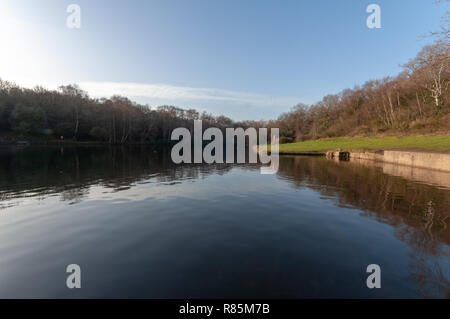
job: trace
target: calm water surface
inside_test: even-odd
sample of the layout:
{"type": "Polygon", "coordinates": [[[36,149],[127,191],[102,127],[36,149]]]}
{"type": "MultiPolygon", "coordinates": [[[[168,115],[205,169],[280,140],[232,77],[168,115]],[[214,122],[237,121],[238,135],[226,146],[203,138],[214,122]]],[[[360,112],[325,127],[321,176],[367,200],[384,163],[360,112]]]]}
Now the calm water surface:
{"type": "Polygon", "coordinates": [[[261,175],[257,165],[173,165],[167,152],[146,148],[94,147],[44,147],[4,148],[0,149],[0,297],[69,297],[148,297],[152,298],[237,297],[269,298],[336,297],[431,297],[450,298],[450,191],[444,187],[430,186],[386,174],[379,168],[352,163],[338,163],[321,158],[301,157],[281,157],[279,173],[275,175],[261,175]],[[66,289],[66,265],[80,264],[82,271],[82,289],[66,289]],[[367,264],[380,264],[383,288],[371,290],[366,287],[367,264]]]}

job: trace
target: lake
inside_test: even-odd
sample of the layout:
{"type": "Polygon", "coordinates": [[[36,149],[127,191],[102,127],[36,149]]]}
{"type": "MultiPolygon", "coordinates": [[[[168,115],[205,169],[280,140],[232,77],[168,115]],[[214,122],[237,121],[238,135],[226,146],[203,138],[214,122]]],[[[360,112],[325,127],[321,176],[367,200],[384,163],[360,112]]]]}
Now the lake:
{"type": "Polygon", "coordinates": [[[446,187],[413,181],[386,173],[381,168],[350,162],[335,162],[322,157],[280,156],[280,170],[275,175],[261,175],[258,164],[174,165],[167,150],[144,147],[87,147],[0,147],[0,298],[7,298],[242,298],[314,298],[318,297],[381,298],[420,298],[427,297],[450,298],[450,190],[446,187]],[[77,263],[81,268],[82,289],[68,289],[66,266],[77,263]],[[368,264],[378,264],[381,269],[381,289],[369,289],[366,284],[368,264]]]}

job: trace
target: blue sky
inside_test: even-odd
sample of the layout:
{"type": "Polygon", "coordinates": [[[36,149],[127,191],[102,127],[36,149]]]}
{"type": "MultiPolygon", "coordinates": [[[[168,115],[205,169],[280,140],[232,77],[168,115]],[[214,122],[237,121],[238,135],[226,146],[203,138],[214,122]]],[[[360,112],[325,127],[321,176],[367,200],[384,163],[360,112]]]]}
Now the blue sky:
{"type": "Polygon", "coordinates": [[[235,119],[266,119],[275,118],[299,102],[310,104],[320,100],[326,94],[335,93],[371,79],[398,74],[402,65],[433,39],[422,37],[429,32],[439,29],[440,19],[449,5],[444,4],[436,5],[433,0],[340,0],[278,0],[162,0],[158,1],[118,0],[0,0],[0,38],[3,44],[0,53],[0,78],[30,87],[39,84],[53,89],[61,84],[78,83],[93,96],[109,96],[115,93],[126,95],[133,100],[153,106],[168,104],[226,115],[235,119]],[[81,29],[66,28],[66,8],[71,2],[81,6],[81,29]],[[381,6],[381,29],[368,29],[366,8],[371,2],[381,6]]]}

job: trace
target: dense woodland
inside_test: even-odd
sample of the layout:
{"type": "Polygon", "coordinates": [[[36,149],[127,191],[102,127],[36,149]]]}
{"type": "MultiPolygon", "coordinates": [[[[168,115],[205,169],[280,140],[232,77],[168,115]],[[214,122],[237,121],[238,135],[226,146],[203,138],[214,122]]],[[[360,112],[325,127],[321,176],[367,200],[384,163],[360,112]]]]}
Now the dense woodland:
{"type": "Polygon", "coordinates": [[[96,99],[90,97],[76,85],[61,86],[58,90],[50,90],[40,87],[32,89],[22,88],[12,83],[0,79],[0,141],[35,140],[57,140],[92,141],[99,141],[109,143],[148,143],[169,141],[172,130],[177,127],[186,127],[192,129],[194,119],[202,119],[204,127],[213,126],[221,128],[230,127],[280,127],[281,142],[288,142],[337,136],[412,133],[450,132],[450,94],[449,43],[447,34],[444,38],[423,48],[416,57],[404,65],[403,71],[398,76],[369,81],[361,86],[344,90],[338,94],[325,96],[323,100],[313,105],[298,104],[289,112],[281,115],[277,120],[267,121],[252,121],[234,122],[229,118],[171,106],[162,106],[155,108],[135,103],[123,96],[114,96],[110,98],[96,99]]]}
{"type": "Polygon", "coordinates": [[[449,49],[450,45],[448,41],[441,40],[423,48],[416,57],[403,66],[403,71],[395,77],[387,77],[383,79],[368,81],[361,86],[344,90],[338,94],[325,96],[323,100],[311,106],[300,104],[294,107],[292,111],[280,116],[277,122],[282,134],[288,141],[352,135],[373,135],[383,133],[410,133],[421,132],[426,133],[439,131],[450,132],[450,97],[449,93],[450,75],[450,60],[449,49]]]}
{"type": "Polygon", "coordinates": [[[59,139],[78,141],[99,141],[117,144],[130,143],[164,142],[170,140],[171,131],[178,127],[184,127],[193,128],[193,120],[201,118],[204,122],[204,126],[212,125],[220,127],[228,127],[234,124],[231,119],[221,116],[216,117],[206,113],[200,114],[195,110],[191,109],[187,110],[172,106],[161,106],[153,109],[148,106],[135,103],[123,96],[114,96],[110,98],[98,99],[91,98],[76,85],[61,86],[57,91],[52,91],[39,87],[32,89],[21,88],[11,83],[0,80],[0,130],[4,140],[29,139],[59,139]]]}

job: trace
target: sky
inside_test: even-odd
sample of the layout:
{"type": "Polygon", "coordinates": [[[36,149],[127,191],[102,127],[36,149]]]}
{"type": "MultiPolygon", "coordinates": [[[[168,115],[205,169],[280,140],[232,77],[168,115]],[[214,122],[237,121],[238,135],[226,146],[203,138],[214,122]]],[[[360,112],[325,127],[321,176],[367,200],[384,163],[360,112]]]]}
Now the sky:
{"type": "Polygon", "coordinates": [[[52,89],[62,85],[77,83],[93,97],[108,97],[118,93],[138,102],[152,106],[171,105],[225,115],[236,120],[251,119],[274,119],[298,103],[313,104],[328,94],[335,94],[346,88],[362,85],[367,80],[396,75],[404,64],[433,39],[425,36],[430,32],[438,30],[448,4],[435,4],[435,0],[291,0],[64,0],[0,0],[0,78],[28,87],[39,85],[52,89]],[[381,11],[381,28],[369,29],[366,24],[368,4],[379,4],[381,11]],[[81,10],[81,28],[68,28],[66,22],[69,15],[66,8],[71,4],[78,4],[81,10]]]}

